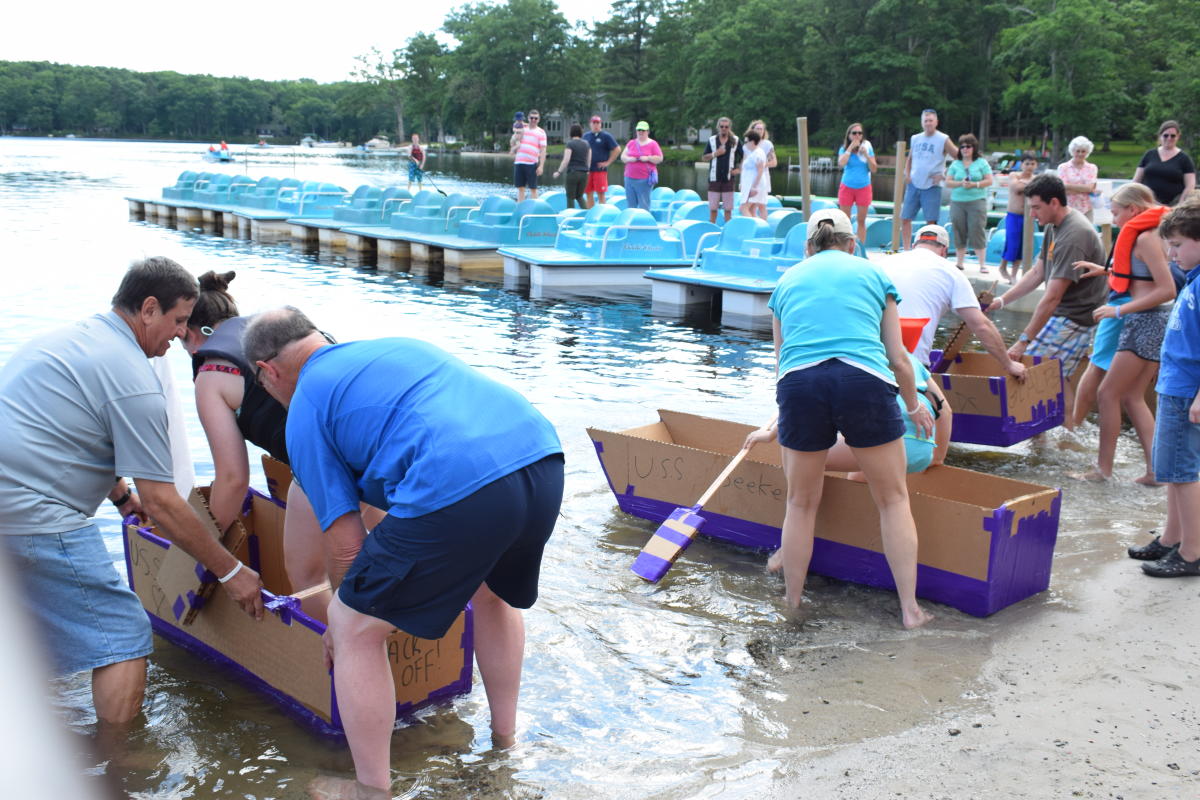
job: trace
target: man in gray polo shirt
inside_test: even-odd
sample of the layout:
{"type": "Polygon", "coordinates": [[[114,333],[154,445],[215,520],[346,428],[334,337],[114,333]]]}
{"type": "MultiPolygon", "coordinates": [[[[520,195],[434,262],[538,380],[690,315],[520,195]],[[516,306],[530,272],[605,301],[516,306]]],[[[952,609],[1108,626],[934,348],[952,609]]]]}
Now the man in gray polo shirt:
{"type": "Polygon", "coordinates": [[[148,512],[163,533],[221,579],[226,591],[249,614],[261,618],[260,578],[212,538],[174,487],[164,394],[148,358],[165,354],[173,338],[182,338],[198,292],[195,277],[167,258],[150,258],[131,265],[114,297],[112,310],[34,339],[18,350],[0,371],[0,427],[6,438],[0,453],[0,546],[13,561],[25,604],[35,618],[60,675],[91,670],[94,702],[98,718],[105,723],[125,723],[139,714],[145,687],[146,656],[152,649],[149,623],[138,599],[114,568],[98,529],[89,519],[106,496],[125,514],[148,512]],[[135,479],[140,496],[133,495],[121,475],[135,479]]]}

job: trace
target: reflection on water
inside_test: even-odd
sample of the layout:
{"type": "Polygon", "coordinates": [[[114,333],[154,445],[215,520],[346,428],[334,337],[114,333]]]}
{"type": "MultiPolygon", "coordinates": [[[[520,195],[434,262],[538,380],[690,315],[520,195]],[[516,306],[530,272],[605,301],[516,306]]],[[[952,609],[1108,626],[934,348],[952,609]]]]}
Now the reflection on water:
{"type": "MultiPolygon", "coordinates": [[[[428,710],[394,737],[395,786],[407,797],[601,798],[629,794],[667,798],[705,796],[720,785],[734,798],[757,795],[817,751],[909,728],[946,709],[979,703],[978,666],[990,655],[992,634],[1073,599],[1072,573],[1164,513],[1163,494],[1125,484],[1068,487],[1052,590],[984,621],[941,607],[933,629],[915,634],[898,630],[894,594],[813,577],[801,616],[784,610],[781,581],[763,573],[763,554],[698,541],[660,586],[645,585],[628,568],[654,526],[618,513],[584,428],[593,424],[616,430],[653,421],[658,407],[745,421],[769,419],[773,412],[771,344],[763,335],[721,328],[708,318],[658,318],[640,298],[530,300],[527,286],[505,284],[503,278],[393,264],[384,272],[354,253],[305,252],[129,221],[122,195],[169,185],[182,169],[200,169],[203,145],[0,139],[0,249],[9,272],[0,335],[0,363],[30,336],[104,308],[130,258],[166,254],[195,271],[236,269],[232,290],[246,312],[284,303],[298,305],[341,340],[391,335],[424,337],[526,394],[556,424],[568,455],[568,483],[561,522],[547,552],[540,602],[530,613],[519,747],[505,753],[491,750],[483,691],[428,710]]],[[[81,675],[61,682],[61,710],[97,771],[118,772],[133,797],[300,797],[313,775],[349,771],[347,752],[298,728],[269,703],[215,669],[160,641],[151,665],[146,715],[117,764],[102,765],[88,741],[93,732],[87,684],[81,675]]],[[[220,169],[333,181],[347,187],[401,181],[399,160],[278,151],[220,169]]],[[[1057,448],[1053,436],[1046,446],[1024,444],[1007,451],[955,446],[950,463],[1058,486],[1066,471],[1086,467],[1089,455],[1057,448]]],[[[464,157],[431,163],[433,179],[444,189],[484,194],[504,187],[504,164],[464,157]]],[[[211,477],[212,466],[198,422],[189,408],[189,435],[200,481],[211,477]]],[[[114,560],[120,556],[117,518],[106,503],[99,519],[114,560]]],[[[1121,439],[1117,474],[1137,475],[1137,441],[1121,439]]],[[[189,383],[188,360],[177,347],[170,355],[179,385],[189,383]]],[[[1081,435],[1093,447],[1094,428],[1081,435]]]]}

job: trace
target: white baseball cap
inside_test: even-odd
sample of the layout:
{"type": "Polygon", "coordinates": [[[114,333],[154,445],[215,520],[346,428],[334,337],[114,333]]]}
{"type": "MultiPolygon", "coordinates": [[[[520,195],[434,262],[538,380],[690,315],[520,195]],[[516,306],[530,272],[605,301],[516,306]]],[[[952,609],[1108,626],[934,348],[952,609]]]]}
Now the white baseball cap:
{"type": "Polygon", "coordinates": [[[854,232],[849,217],[839,209],[824,209],[814,212],[807,222],[807,239],[811,240],[815,237],[822,224],[828,224],[832,226],[834,232],[853,236],[854,232]]]}
{"type": "Polygon", "coordinates": [[[930,224],[922,227],[918,230],[915,244],[928,243],[934,243],[948,248],[950,243],[949,232],[943,227],[936,224],[930,224]]]}

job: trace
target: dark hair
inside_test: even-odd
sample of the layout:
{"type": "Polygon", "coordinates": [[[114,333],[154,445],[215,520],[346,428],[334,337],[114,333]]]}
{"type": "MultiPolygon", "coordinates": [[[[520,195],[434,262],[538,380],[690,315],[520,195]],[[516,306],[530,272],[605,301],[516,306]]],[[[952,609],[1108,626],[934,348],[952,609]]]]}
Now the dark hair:
{"type": "Polygon", "coordinates": [[[1158,130],[1158,136],[1161,137],[1162,133],[1170,129],[1174,128],[1177,133],[1181,133],[1182,129],[1179,123],[1174,120],[1165,120],[1160,126],[1158,130]]]}
{"type": "Polygon", "coordinates": [[[1192,194],[1162,217],[1158,230],[1160,236],[1164,238],[1179,236],[1194,240],[1200,241],[1200,195],[1192,194]]]}
{"type": "Polygon", "coordinates": [[[582,137],[582,127],[579,123],[575,123],[570,126],[569,132],[569,137],[571,138],[582,137]]]}
{"type": "Polygon", "coordinates": [[[973,155],[973,160],[979,158],[979,142],[976,136],[971,133],[960,135],[958,142],[959,148],[957,159],[962,161],[962,153],[961,149],[964,145],[968,145],[972,147],[973,155]]]}
{"type": "Polygon", "coordinates": [[[227,291],[228,286],[237,274],[233,271],[219,273],[208,271],[200,276],[199,281],[200,293],[187,324],[191,328],[199,329],[205,327],[213,328],[221,322],[239,315],[235,300],[227,291]]]}
{"type": "Polygon", "coordinates": [[[750,130],[744,134],[744,141],[756,143],[756,144],[761,141],[761,137],[755,130],[750,130]]]}
{"type": "Polygon", "coordinates": [[[242,341],[245,358],[251,364],[272,359],[288,345],[305,337],[317,330],[316,326],[297,308],[290,306],[260,313],[252,318],[243,333],[242,341]]]}
{"type": "Polygon", "coordinates": [[[850,234],[836,232],[831,220],[821,220],[812,236],[808,238],[808,243],[812,246],[813,250],[819,252],[831,249],[835,247],[841,248],[856,237],[850,234]]]}
{"type": "Polygon", "coordinates": [[[1022,155],[1021,160],[1022,162],[1027,161],[1032,161],[1036,163],[1039,161],[1038,157],[1035,153],[1031,152],[1027,152],[1022,155]]]}
{"type": "Polygon", "coordinates": [[[1056,198],[1062,206],[1067,207],[1067,200],[1065,188],[1062,180],[1056,176],[1043,173],[1032,179],[1026,186],[1023,193],[1027,199],[1035,196],[1047,203],[1056,198]]]}
{"type": "Polygon", "coordinates": [[[156,298],[162,313],[167,313],[181,300],[192,300],[198,297],[197,281],[194,276],[172,259],[160,256],[147,258],[132,262],[112,300],[113,307],[133,314],[139,313],[146,299],[152,297],[156,298]]]}

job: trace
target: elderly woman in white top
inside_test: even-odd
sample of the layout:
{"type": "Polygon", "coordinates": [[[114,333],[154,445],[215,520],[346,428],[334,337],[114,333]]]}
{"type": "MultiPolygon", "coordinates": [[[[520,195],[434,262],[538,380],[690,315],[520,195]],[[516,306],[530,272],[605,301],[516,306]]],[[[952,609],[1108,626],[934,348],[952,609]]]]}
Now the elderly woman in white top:
{"type": "Polygon", "coordinates": [[[1069,206],[1083,213],[1089,220],[1093,219],[1093,210],[1090,195],[1096,191],[1097,166],[1087,160],[1094,148],[1093,142],[1083,136],[1077,136],[1067,145],[1071,159],[1058,166],[1057,173],[1066,190],[1069,206]]]}

